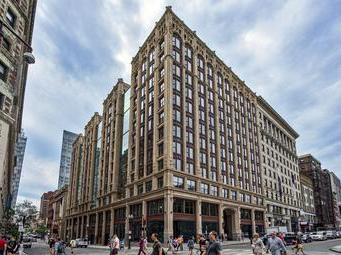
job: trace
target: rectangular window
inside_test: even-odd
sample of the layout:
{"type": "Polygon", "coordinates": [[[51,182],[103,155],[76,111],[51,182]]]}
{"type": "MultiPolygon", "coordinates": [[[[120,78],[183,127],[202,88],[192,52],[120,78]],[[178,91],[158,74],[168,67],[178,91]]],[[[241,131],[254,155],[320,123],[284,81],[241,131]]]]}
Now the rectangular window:
{"type": "Polygon", "coordinates": [[[0,63],[0,78],[1,80],[6,81],[7,74],[8,70],[8,67],[1,62],[0,63]]]}
{"type": "Polygon", "coordinates": [[[11,46],[9,40],[3,37],[2,44],[4,48],[8,51],[9,51],[11,46]]]}
{"type": "Polygon", "coordinates": [[[232,200],[237,200],[237,192],[235,191],[231,191],[231,196],[232,200]]]}
{"type": "Polygon", "coordinates": [[[13,27],[15,26],[16,16],[10,8],[8,8],[6,14],[6,19],[9,24],[13,27]]]}
{"type": "Polygon", "coordinates": [[[224,198],[228,198],[228,190],[224,188],[223,187],[221,194],[222,197],[224,198]]]}
{"type": "Polygon", "coordinates": [[[143,192],[143,184],[139,184],[137,189],[138,193],[138,195],[142,194],[143,192]]]}
{"type": "Polygon", "coordinates": [[[202,183],[201,184],[201,193],[205,194],[209,194],[208,184],[202,183]]]}
{"type": "Polygon", "coordinates": [[[163,150],[163,143],[160,143],[158,146],[159,153],[159,157],[164,155],[162,154],[164,153],[163,150]]]}
{"type": "Polygon", "coordinates": [[[164,167],[163,163],[163,159],[162,159],[158,161],[158,171],[159,171],[163,170],[163,165],[164,167]]]}
{"type": "Polygon", "coordinates": [[[187,189],[190,191],[196,191],[196,182],[193,180],[187,180],[187,189]]]}
{"type": "Polygon", "coordinates": [[[184,179],[182,177],[174,176],[173,177],[173,185],[175,188],[179,188],[183,189],[184,187],[184,179]]]}
{"type": "Polygon", "coordinates": [[[146,192],[150,192],[152,189],[152,181],[148,181],[148,183],[147,181],[145,185],[146,185],[145,189],[146,187],[146,192]]]}
{"type": "Polygon", "coordinates": [[[163,177],[159,177],[157,180],[157,184],[159,189],[163,187],[163,177]]]}
{"type": "Polygon", "coordinates": [[[211,190],[210,194],[214,196],[218,196],[218,188],[215,186],[211,186],[211,190]]]}
{"type": "Polygon", "coordinates": [[[159,108],[165,107],[164,106],[165,100],[163,95],[160,99],[159,97],[159,108]]]}

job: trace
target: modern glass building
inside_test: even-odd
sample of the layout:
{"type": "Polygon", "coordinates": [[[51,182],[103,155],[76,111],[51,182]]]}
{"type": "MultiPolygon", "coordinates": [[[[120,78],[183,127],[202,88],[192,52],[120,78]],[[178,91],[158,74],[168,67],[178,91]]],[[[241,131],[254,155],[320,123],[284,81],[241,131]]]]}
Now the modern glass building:
{"type": "Polygon", "coordinates": [[[16,143],[15,152],[15,164],[13,173],[12,177],[11,190],[11,208],[13,208],[14,209],[16,204],[19,187],[21,176],[22,168],[24,157],[27,139],[23,131],[20,134],[16,143]]]}
{"type": "Polygon", "coordinates": [[[58,182],[58,189],[62,188],[65,185],[69,184],[70,167],[71,163],[72,144],[76,139],[78,135],[69,131],[64,130],[63,133],[62,147],[61,151],[60,166],[58,182]]]}

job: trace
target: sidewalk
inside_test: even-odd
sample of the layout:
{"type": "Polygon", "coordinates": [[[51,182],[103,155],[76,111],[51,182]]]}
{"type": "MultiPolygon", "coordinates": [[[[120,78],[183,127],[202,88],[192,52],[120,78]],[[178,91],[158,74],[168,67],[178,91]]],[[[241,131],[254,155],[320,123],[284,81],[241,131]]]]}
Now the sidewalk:
{"type": "Polygon", "coordinates": [[[337,253],[341,253],[341,245],[337,245],[339,246],[335,246],[331,248],[330,249],[330,250],[337,253]]]}
{"type": "MultiPolygon", "coordinates": [[[[236,245],[249,244],[250,242],[251,241],[247,238],[243,239],[245,240],[239,241],[226,241],[222,242],[222,244],[223,248],[227,248],[230,246],[236,245]]],[[[88,245],[88,248],[99,249],[109,249],[109,247],[108,246],[96,245],[88,245]]],[[[130,252],[131,251],[138,251],[139,247],[138,247],[136,242],[134,242],[131,246],[130,252]]],[[[185,243],[184,247],[184,251],[188,251],[187,245],[185,243]]],[[[124,249],[125,252],[129,251],[129,250],[126,246],[124,249]]],[[[148,245],[149,249],[152,245],[152,243],[148,243],[147,247],[148,245]]],[[[180,250],[179,252],[178,250],[177,254],[181,254],[180,250]]],[[[166,245],[163,246],[166,247],[166,245]]]]}

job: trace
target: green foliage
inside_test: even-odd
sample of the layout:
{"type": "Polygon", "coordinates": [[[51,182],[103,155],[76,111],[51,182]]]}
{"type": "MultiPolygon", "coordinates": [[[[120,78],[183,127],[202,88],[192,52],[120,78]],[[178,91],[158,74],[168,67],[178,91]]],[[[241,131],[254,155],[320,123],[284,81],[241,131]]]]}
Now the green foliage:
{"type": "Polygon", "coordinates": [[[19,233],[17,224],[14,221],[14,217],[15,213],[13,209],[6,209],[3,216],[2,220],[0,222],[0,233],[1,233],[8,236],[13,236],[16,238],[20,237],[19,236],[19,233]]]}
{"type": "Polygon", "coordinates": [[[21,203],[17,204],[16,208],[15,209],[15,215],[21,219],[24,219],[24,228],[29,228],[33,222],[34,223],[35,223],[38,215],[38,211],[36,206],[30,201],[26,200],[25,200],[21,203]]]}
{"type": "Polygon", "coordinates": [[[42,236],[46,235],[48,233],[48,229],[45,225],[41,224],[40,223],[37,227],[37,229],[35,231],[36,233],[42,236]]]}
{"type": "Polygon", "coordinates": [[[33,224],[31,223],[35,223],[37,218],[38,212],[37,207],[30,201],[25,200],[21,203],[18,203],[15,209],[16,210],[10,209],[6,209],[5,211],[2,219],[0,219],[0,233],[18,238],[20,234],[18,228],[18,222],[20,221],[24,221],[24,228],[27,229],[33,224]]]}

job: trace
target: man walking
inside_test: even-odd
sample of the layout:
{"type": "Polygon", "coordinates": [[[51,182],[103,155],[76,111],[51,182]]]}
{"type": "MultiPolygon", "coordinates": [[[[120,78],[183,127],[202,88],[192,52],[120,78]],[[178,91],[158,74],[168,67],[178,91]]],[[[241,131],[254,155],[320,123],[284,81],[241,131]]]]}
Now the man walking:
{"type": "Polygon", "coordinates": [[[273,232],[268,240],[267,245],[267,254],[269,250],[270,251],[272,255],[281,255],[281,251],[283,251],[285,254],[286,252],[286,248],[282,240],[278,237],[277,237],[275,232],[273,232]]]}
{"type": "Polygon", "coordinates": [[[159,240],[158,239],[158,235],[157,233],[153,233],[151,237],[151,239],[152,239],[154,243],[153,244],[153,249],[151,255],[164,255],[163,249],[161,244],[159,240]]]}
{"type": "Polygon", "coordinates": [[[56,243],[55,244],[55,255],[65,255],[65,245],[63,241],[59,238],[58,238],[56,243]]]}
{"type": "Polygon", "coordinates": [[[209,235],[210,241],[210,243],[207,249],[206,255],[222,255],[222,248],[221,244],[217,239],[217,232],[213,231],[211,231],[209,235]]]}

